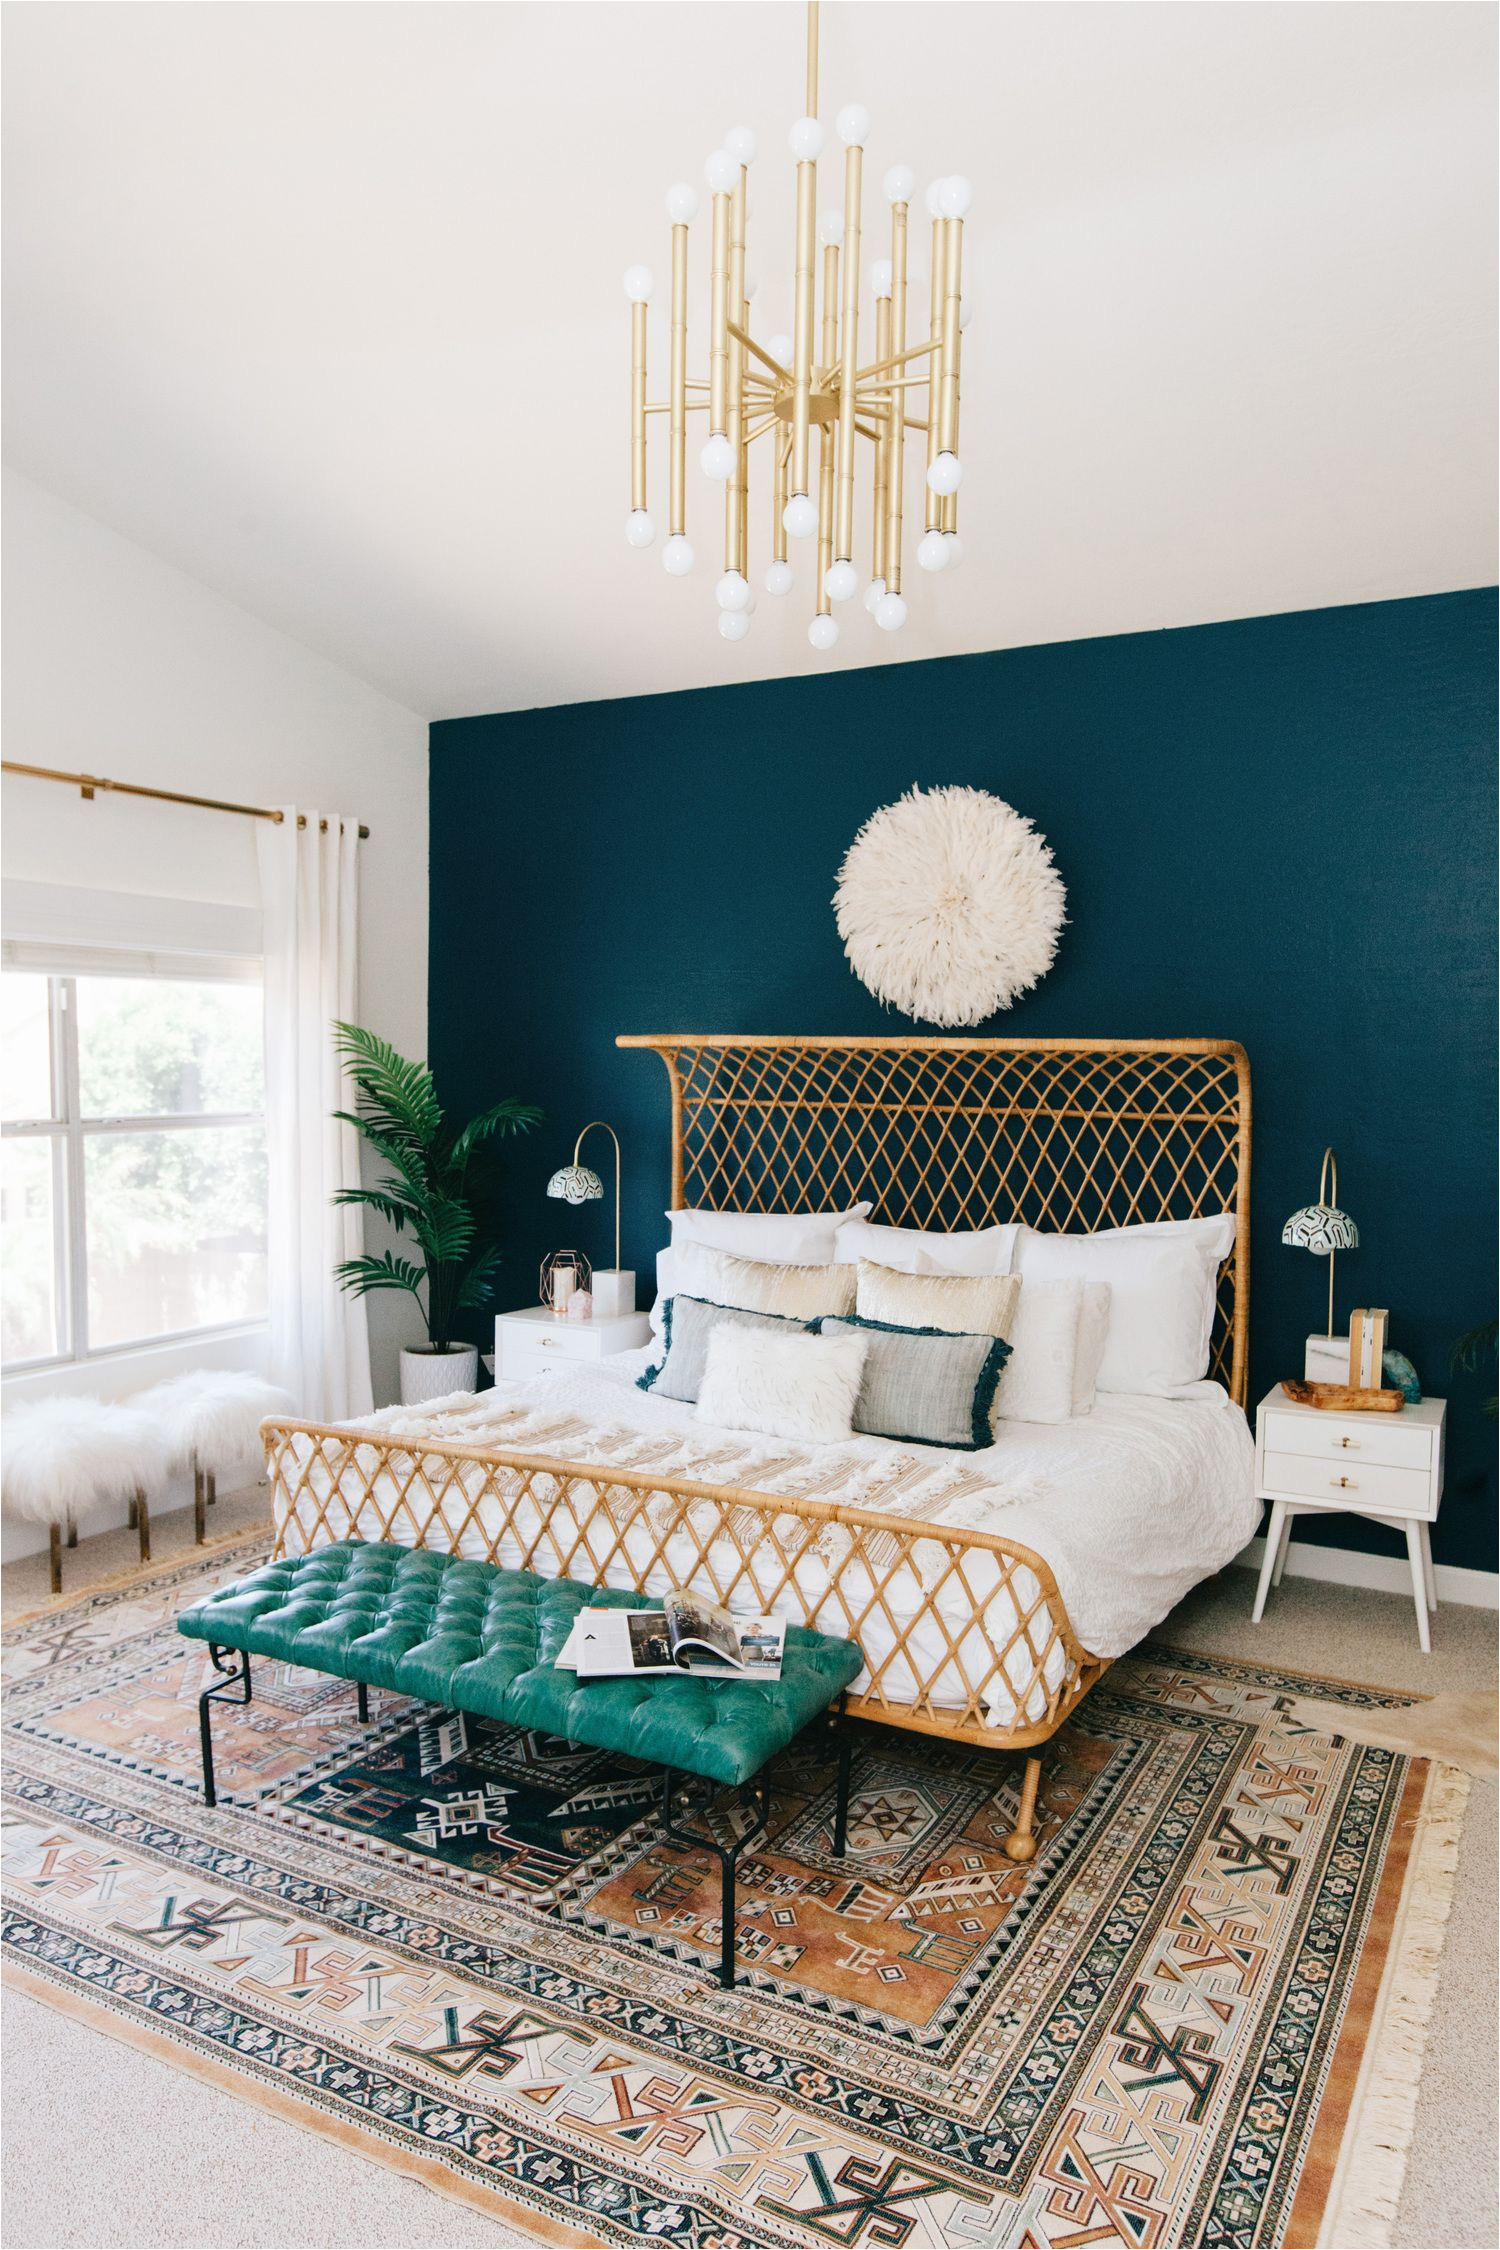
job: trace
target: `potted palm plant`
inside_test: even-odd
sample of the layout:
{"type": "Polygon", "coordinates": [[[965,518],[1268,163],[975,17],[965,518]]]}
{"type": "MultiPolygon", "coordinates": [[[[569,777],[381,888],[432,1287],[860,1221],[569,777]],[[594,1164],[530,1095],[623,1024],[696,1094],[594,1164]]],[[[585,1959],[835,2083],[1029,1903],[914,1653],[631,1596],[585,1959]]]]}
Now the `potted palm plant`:
{"type": "Polygon", "coordinates": [[[335,1269],[339,1285],[356,1296],[393,1289],[410,1293],[422,1312],[428,1344],[401,1351],[401,1401],[412,1403],[477,1386],[478,1348],[453,1337],[457,1315],[485,1307],[502,1254],[497,1244],[482,1244],[469,1181],[470,1162],[485,1143],[533,1128],[543,1111],[508,1097],[454,1133],[447,1127],[428,1065],[404,1058],[389,1044],[359,1026],[336,1023],[335,1048],[358,1093],[358,1110],[334,1114],[357,1129],[389,1169],[376,1186],[337,1190],[336,1203],[364,1205],[379,1212],[399,1234],[410,1233],[421,1258],[409,1258],[387,1250],[347,1260],[335,1269]]]}

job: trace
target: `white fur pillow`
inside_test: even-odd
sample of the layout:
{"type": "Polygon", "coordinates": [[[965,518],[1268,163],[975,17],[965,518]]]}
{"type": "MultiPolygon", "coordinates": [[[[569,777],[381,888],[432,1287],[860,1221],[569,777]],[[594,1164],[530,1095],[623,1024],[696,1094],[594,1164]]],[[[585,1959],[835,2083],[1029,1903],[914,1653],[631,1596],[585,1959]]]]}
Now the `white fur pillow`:
{"type": "Polygon", "coordinates": [[[1083,1284],[1075,1279],[1045,1283],[1023,1280],[1010,1331],[1011,1355],[1004,1367],[995,1400],[994,1417],[1038,1423],[1059,1423],[1072,1418],[1075,1373],[1083,1284]]]}
{"type": "Polygon", "coordinates": [[[748,1430],[817,1446],[850,1439],[868,1344],[866,1336],[853,1329],[826,1335],[720,1325],[711,1333],[696,1411],[699,1420],[724,1428],[748,1430]]]}

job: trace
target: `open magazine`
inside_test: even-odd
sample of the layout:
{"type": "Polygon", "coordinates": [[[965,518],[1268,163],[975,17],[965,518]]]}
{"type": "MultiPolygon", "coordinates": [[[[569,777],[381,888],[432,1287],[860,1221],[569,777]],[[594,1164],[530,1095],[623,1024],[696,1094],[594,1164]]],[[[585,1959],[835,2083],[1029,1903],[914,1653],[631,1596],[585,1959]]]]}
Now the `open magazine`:
{"type": "Polygon", "coordinates": [[[785,1621],[770,1617],[738,1618],[692,1594],[670,1592],[659,1609],[585,1608],[579,1611],[555,1665],[575,1671],[580,1678],[689,1672],[698,1677],[779,1680],[785,1639],[785,1621]]]}

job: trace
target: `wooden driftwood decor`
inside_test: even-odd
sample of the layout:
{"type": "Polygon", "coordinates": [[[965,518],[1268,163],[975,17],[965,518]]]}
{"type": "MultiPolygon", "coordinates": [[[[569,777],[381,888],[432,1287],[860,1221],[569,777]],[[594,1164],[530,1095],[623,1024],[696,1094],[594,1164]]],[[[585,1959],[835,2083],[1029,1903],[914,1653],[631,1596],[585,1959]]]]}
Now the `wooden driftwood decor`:
{"type": "Polygon", "coordinates": [[[1297,1404],[1326,1410],[1393,1413],[1401,1410],[1405,1403],[1404,1392],[1395,1388],[1365,1389],[1326,1382],[1286,1379],[1281,1386],[1287,1397],[1297,1404]]]}

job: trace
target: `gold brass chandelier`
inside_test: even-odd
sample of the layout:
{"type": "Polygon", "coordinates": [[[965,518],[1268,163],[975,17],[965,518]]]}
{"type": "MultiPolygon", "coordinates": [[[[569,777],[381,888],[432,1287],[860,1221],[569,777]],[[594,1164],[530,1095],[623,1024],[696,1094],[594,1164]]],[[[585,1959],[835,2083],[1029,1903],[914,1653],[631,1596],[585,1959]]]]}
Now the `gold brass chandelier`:
{"type": "Polygon", "coordinates": [[[724,570],[717,587],[719,633],[730,642],[745,637],[755,604],[749,573],[749,461],[757,440],[772,439],[771,553],[764,590],[783,597],[794,585],[788,542],[816,538],[816,610],[808,629],[813,648],[826,652],[840,637],[834,610],[859,590],[853,551],[857,461],[862,441],[872,466],[872,557],[864,604],[881,628],[895,632],[907,619],[902,583],[907,431],[926,438],[924,532],[915,554],[927,572],[955,567],[961,556],[957,525],[963,225],[972,190],[961,176],[940,177],[926,191],[932,234],[929,326],[926,341],[908,344],[908,223],[913,171],[897,164],[883,178],[891,213],[890,256],[873,264],[874,336],[868,363],[860,365],[862,171],[869,116],[857,103],[839,110],[835,128],[844,147],[843,208],[817,215],[817,170],[825,134],[818,120],[818,5],[807,6],[807,110],[788,135],[796,170],[794,334],[752,338],[746,263],[747,180],[757,141],[749,127],[734,127],[703,167],[711,201],[710,340],[707,379],[687,375],[688,237],[700,200],[690,183],[672,186],[665,201],[672,228],[669,397],[647,403],[647,311],[654,284],[649,268],[633,264],[623,277],[631,309],[631,505],[625,535],[632,548],[648,549],[657,534],[648,506],[648,417],[669,415],[669,509],[662,564],[673,577],[690,573],[696,560],[686,532],[688,414],[706,413],[708,435],[699,457],[705,476],[724,485],[724,570]],[[811,469],[813,432],[818,438],[816,488],[811,469]]]}

